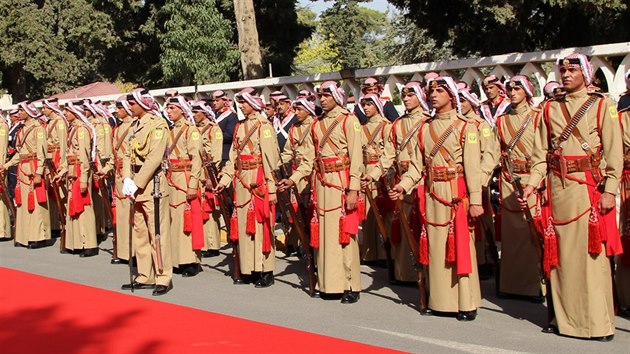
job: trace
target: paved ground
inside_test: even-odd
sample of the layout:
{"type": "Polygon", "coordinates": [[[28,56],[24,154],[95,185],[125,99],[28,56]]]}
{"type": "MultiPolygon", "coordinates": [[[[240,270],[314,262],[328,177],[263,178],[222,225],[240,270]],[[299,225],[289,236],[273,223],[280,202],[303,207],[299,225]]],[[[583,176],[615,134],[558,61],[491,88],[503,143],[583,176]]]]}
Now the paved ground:
{"type": "MultiPolygon", "coordinates": [[[[580,353],[587,352],[628,353],[630,349],[630,321],[617,317],[617,331],[614,341],[605,343],[541,334],[540,327],[545,321],[545,306],[521,301],[497,299],[493,293],[494,279],[482,282],[482,291],[486,295],[476,321],[469,323],[460,323],[453,318],[421,317],[417,310],[417,289],[408,287],[388,286],[385,269],[362,266],[363,293],[358,304],[343,305],[337,300],[310,299],[305,289],[305,266],[295,257],[281,258],[282,253],[278,252],[276,284],[268,289],[256,289],[252,286],[234,286],[227,274],[230,249],[226,246],[219,257],[203,259],[203,273],[193,278],[174,277],[174,289],[164,297],[153,298],[148,290],[141,290],[130,296],[141,296],[167,302],[277,325],[410,352],[433,353],[503,353],[532,352],[580,353]]],[[[127,266],[108,264],[111,257],[111,239],[102,244],[99,256],[84,259],[71,255],[59,255],[57,246],[34,250],[13,247],[13,242],[0,242],[0,266],[24,271],[119,292],[121,284],[128,282],[127,266]]]]}

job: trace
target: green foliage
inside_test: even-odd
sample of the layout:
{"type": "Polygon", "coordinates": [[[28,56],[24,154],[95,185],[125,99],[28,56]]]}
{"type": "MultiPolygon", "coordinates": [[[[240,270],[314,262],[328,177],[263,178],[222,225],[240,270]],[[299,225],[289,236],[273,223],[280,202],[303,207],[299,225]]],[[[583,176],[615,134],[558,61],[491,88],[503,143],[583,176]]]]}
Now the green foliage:
{"type": "Polygon", "coordinates": [[[335,66],[347,68],[359,68],[386,64],[383,49],[386,42],[382,36],[388,24],[387,15],[381,12],[365,8],[358,5],[360,1],[352,0],[337,0],[332,7],[322,13],[318,29],[322,37],[332,40],[332,47],[339,53],[334,62],[335,66]]]}
{"type": "Polygon", "coordinates": [[[398,52],[394,48],[400,41],[397,31],[388,18],[388,14],[360,6],[361,1],[339,0],[334,3],[332,7],[322,13],[318,21],[314,20],[314,15],[309,9],[300,9],[297,14],[310,24],[316,23],[316,30],[310,39],[301,43],[294,62],[293,74],[336,71],[342,68],[358,68],[399,64],[398,52]]]}
{"type": "Polygon", "coordinates": [[[3,86],[7,88],[16,100],[41,97],[60,92],[85,81],[91,82],[102,78],[100,67],[105,59],[104,52],[116,44],[117,40],[112,31],[112,23],[108,15],[96,10],[86,0],[60,0],[52,2],[39,2],[24,0],[0,0],[0,41],[0,69],[3,73],[3,86]]]}
{"type": "Polygon", "coordinates": [[[204,84],[214,82],[227,81],[230,77],[230,73],[237,68],[239,55],[237,46],[231,41],[232,29],[229,22],[217,11],[215,0],[200,0],[192,2],[183,2],[175,0],[167,0],[159,15],[165,17],[164,31],[157,35],[163,52],[160,58],[160,62],[163,70],[165,83],[177,85],[204,84]]]}
{"type": "MultiPolygon", "coordinates": [[[[296,4],[297,0],[255,0],[254,2],[258,34],[260,45],[264,72],[267,72],[270,63],[273,69],[273,76],[282,76],[291,75],[293,63],[299,45],[313,34],[315,14],[311,15],[311,21],[300,21],[298,13],[299,9],[296,4]]],[[[221,0],[219,9],[231,22],[234,33],[235,43],[237,38],[233,4],[233,0],[221,0]]]]}
{"type": "Polygon", "coordinates": [[[415,1],[403,0],[388,0],[393,4],[407,12],[407,17],[415,23],[430,41],[435,41],[438,48],[450,48],[456,56],[487,55],[511,52],[529,51],[626,41],[630,40],[630,16],[627,0],[512,0],[508,1],[490,0],[459,0],[445,1],[419,0],[415,1]]]}

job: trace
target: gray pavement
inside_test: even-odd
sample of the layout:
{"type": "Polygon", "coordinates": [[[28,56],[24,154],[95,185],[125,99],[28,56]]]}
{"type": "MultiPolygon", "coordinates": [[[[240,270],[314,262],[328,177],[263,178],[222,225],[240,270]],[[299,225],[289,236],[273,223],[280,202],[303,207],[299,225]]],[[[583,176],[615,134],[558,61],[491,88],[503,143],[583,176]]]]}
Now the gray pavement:
{"type": "Polygon", "coordinates": [[[306,293],[305,264],[295,257],[283,258],[282,252],[278,252],[276,285],[265,289],[256,289],[251,285],[235,286],[228,275],[230,250],[228,246],[223,248],[221,256],[203,259],[203,272],[192,278],[183,278],[179,275],[174,275],[174,289],[165,296],[152,298],[150,290],[139,290],[133,294],[120,290],[120,285],[129,281],[127,265],[109,265],[112,244],[110,239],[100,245],[101,250],[98,256],[84,259],[74,255],[62,255],[58,253],[58,243],[51,247],[33,250],[14,248],[12,242],[0,242],[0,266],[127,294],[276,325],[409,352],[428,353],[626,353],[630,352],[630,321],[618,317],[616,323],[617,331],[613,342],[603,343],[540,333],[546,314],[544,305],[514,300],[497,299],[494,295],[494,279],[482,282],[483,301],[476,322],[462,323],[453,318],[419,316],[417,309],[417,289],[410,287],[388,286],[385,268],[362,266],[363,291],[359,302],[351,305],[340,304],[339,300],[311,299],[306,293]]]}

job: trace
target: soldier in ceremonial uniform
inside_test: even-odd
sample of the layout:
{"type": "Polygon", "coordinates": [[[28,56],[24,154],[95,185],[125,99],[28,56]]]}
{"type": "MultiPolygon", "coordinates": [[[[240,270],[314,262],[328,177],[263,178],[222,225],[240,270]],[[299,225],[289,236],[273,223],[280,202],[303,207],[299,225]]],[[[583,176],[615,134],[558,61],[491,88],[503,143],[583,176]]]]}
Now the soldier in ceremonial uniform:
{"type": "MultiPolygon", "coordinates": [[[[11,221],[9,211],[9,205],[6,203],[13,203],[13,198],[8,194],[8,190],[4,190],[0,192],[7,195],[6,199],[4,195],[0,201],[0,241],[10,240],[12,236],[11,233],[11,221]]],[[[9,125],[10,121],[9,118],[0,117],[0,166],[3,166],[6,162],[8,158],[9,138],[9,125]]],[[[2,181],[2,185],[0,188],[8,188],[6,183],[5,176],[1,175],[2,181]]]]}
{"type": "Polygon", "coordinates": [[[486,245],[488,237],[494,243],[495,235],[495,229],[491,212],[490,193],[488,186],[491,176],[496,165],[496,161],[487,157],[485,153],[495,136],[492,128],[487,121],[478,115],[477,111],[480,107],[481,103],[478,99],[476,94],[472,93],[468,87],[458,89],[460,99],[462,114],[472,122],[477,127],[479,134],[480,151],[482,158],[481,164],[482,172],[482,198],[483,206],[486,211],[479,219],[475,226],[475,246],[477,254],[477,263],[480,270],[480,278],[489,273],[487,269],[486,245]]]}
{"type": "MultiPolygon", "coordinates": [[[[421,179],[414,181],[410,179],[400,180],[400,177],[410,169],[417,169],[416,175],[422,174],[420,169],[415,164],[416,159],[414,155],[417,149],[418,140],[416,136],[421,125],[430,117],[428,113],[429,109],[424,91],[419,82],[412,81],[406,84],[400,93],[407,112],[393,123],[384,147],[384,151],[379,163],[364,176],[362,182],[364,190],[371,182],[377,181],[393,167],[395,172],[395,178],[407,192],[402,199],[403,211],[414,224],[410,225],[414,232],[414,236],[419,237],[422,231],[420,222],[424,214],[424,184],[421,179]]],[[[400,226],[396,225],[391,227],[390,238],[392,249],[392,255],[394,259],[395,277],[394,281],[409,282],[414,282],[418,280],[418,273],[415,269],[415,261],[409,256],[411,251],[409,243],[400,226]]],[[[400,223],[400,219],[396,218],[391,221],[392,224],[400,223]]]]}
{"type": "Polygon", "coordinates": [[[275,132],[270,122],[261,115],[264,105],[260,97],[251,93],[253,89],[244,89],[235,97],[246,119],[237,126],[234,135],[234,139],[230,152],[229,163],[224,167],[220,181],[214,193],[219,193],[232,182],[234,187],[234,212],[232,217],[230,238],[238,241],[240,252],[240,270],[244,277],[243,282],[254,282],[257,288],[269,287],[274,284],[273,272],[275,268],[275,244],[272,231],[275,220],[276,185],[271,171],[278,165],[279,155],[278,146],[275,132]]]}
{"type": "Polygon", "coordinates": [[[105,236],[107,225],[112,221],[107,218],[108,213],[104,208],[111,208],[110,198],[107,194],[107,188],[101,188],[101,184],[104,184],[107,175],[113,168],[111,131],[111,127],[106,119],[101,116],[90,100],[85,100],[84,105],[86,117],[90,123],[95,128],[96,138],[96,154],[95,159],[92,163],[94,180],[92,184],[93,192],[91,193],[96,220],[96,228],[99,241],[103,240],[105,236]]]}
{"type": "Polygon", "coordinates": [[[93,143],[94,129],[84,115],[85,111],[80,102],[76,104],[68,103],[65,107],[65,116],[69,126],[67,141],[67,158],[61,161],[58,176],[54,181],[63,180],[66,176],[69,191],[66,208],[67,212],[66,219],[66,240],[65,249],[76,251],[82,250],[79,257],[90,257],[98,254],[94,209],[92,203],[92,174],[91,163],[94,157],[93,143]]]}
{"type": "MultiPolygon", "coordinates": [[[[43,101],[42,113],[47,117],[48,121],[46,126],[47,136],[47,150],[48,154],[47,158],[52,161],[53,170],[48,172],[52,178],[58,174],[61,161],[66,160],[67,130],[67,123],[63,117],[65,117],[59,106],[57,99],[48,99],[43,101]]],[[[61,205],[65,204],[66,200],[67,191],[64,184],[60,185],[52,184],[48,186],[49,190],[50,209],[51,219],[51,231],[58,234],[60,230],[60,220],[61,214],[57,207],[55,200],[56,196],[61,197],[61,205]],[[56,194],[52,189],[56,189],[56,194]]],[[[46,169],[50,170],[47,165],[46,169]]]]}
{"type": "Polygon", "coordinates": [[[116,222],[115,226],[116,230],[115,235],[116,239],[115,246],[116,247],[115,254],[111,261],[112,264],[123,264],[129,261],[130,253],[129,244],[130,246],[129,221],[130,205],[127,198],[122,192],[123,184],[123,162],[125,154],[129,154],[129,140],[131,133],[133,118],[133,114],[127,101],[125,96],[121,96],[116,101],[116,117],[121,123],[112,130],[112,137],[114,172],[113,201],[116,222]]]}
{"type": "MultiPolygon", "coordinates": [[[[621,245],[616,223],[615,202],[623,167],[622,142],[618,113],[614,102],[598,94],[587,92],[587,88],[593,77],[593,70],[587,58],[581,54],[572,54],[557,61],[563,86],[567,92],[566,96],[547,102],[538,121],[533,150],[531,171],[524,197],[520,202],[522,208],[527,207],[526,201],[540,183],[546,178],[551,214],[550,221],[553,227],[546,228],[545,236],[554,239],[544,244],[557,243],[557,264],[551,271],[551,286],[556,320],[545,330],[570,336],[608,341],[613,338],[615,326],[610,262],[608,257],[622,253],[621,245]]],[[[550,261],[556,260],[553,254],[550,261]]]]}
{"type": "Polygon", "coordinates": [[[231,106],[231,101],[225,92],[219,90],[212,93],[212,97],[211,104],[216,116],[216,122],[222,130],[223,137],[222,160],[222,168],[229,159],[229,152],[230,152],[236,126],[239,121],[238,116],[231,106]]]}
{"type": "Polygon", "coordinates": [[[18,104],[18,114],[23,126],[16,136],[16,154],[0,168],[2,172],[12,166],[17,166],[17,176],[18,182],[15,188],[15,202],[17,206],[16,217],[16,246],[20,245],[30,248],[39,248],[44,246],[51,237],[50,222],[50,215],[48,209],[48,202],[44,177],[44,161],[47,153],[46,140],[46,130],[38,119],[40,115],[35,106],[31,103],[25,101],[18,104]]]}
{"type": "MultiPolygon", "coordinates": [[[[157,106],[154,99],[146,89],[138,88],[126,96],[134,118],[131,132],[129,151],[123,158],[123,194],[134,199],[134,224],[132,238],[132,245],[136,256],[138,275],[134,281],[134,288],[146,289],[155,287],[152,295],[157,296],[165,294],[172,288],[172,270],[170,238],[169,189],[165,173],[162,166],[169,139],[169,132],[166,120],[160,117],[156,110],[157,106]],[[153,194],[159,182],[158,196],[153,194]]],[[[131,284],[124,284],[121,289],[126,290],[131,289],[131,284]]]]}
{"type": "MultiPolygon", "coordinates": [[[[507,163],[511,165],[514,175],[520,177],[522,186],[528,184],[538,111],[531,106],[535,88],[526,76],[516,75],[507,82],[507,90],[511,103],[511,109],[496,120],[497,138],[490,147],[490,151],[484,156],[484,162],[489,159],[494,167],[501,163],[502,169],[500,176],[500,210],[496,217],[501,243],[500,281],[499,296],[517,295],[538,303],[543,301],[540,267],[540,260],[537,255],[535,239],[539,235],[532,235],[527,221],[516,197],[512,179],[508,172],[507,163]]],[[[528,206],[541,234],[544,232],[540,193],[535,193],[529,197],[528,206]]]]}
{"type": "Polygon", "coordinates": [[[188,104],[182,96],[174,96],[167,100],[166,111],[174,125],[170,133],[170,139],[166,157],[169,165],[167,176],[170,185],[169,202],[171,218],[170,232],[172,263],[174,267],[178,268],[183,277],[191,277],[197,275],[201,269],[200,265],[201,251],[204,244],[203,224],[200,200],[199,182],[201,175],[202,162],[201,158],[202,138],[194,122],[192,112],[188,104]]]}
{"type": "MultiPolygon", "coordinates": [[[[477,272],[474,242],[474,232],[469,231],[469,216],[474,223],[483,213],[481,190],[480,148],[477,128],[466,117],[462,116],[457,87],[451,77],[437,77],[430,82],[430,100],[437,114],[421,127],[415,164],[420,167],[424,166],[425,173],[426,215],[425,222],[428,242],[420,242],[420,258],[428,261],[429,304],[422,314],[429,315],[433,311],[457,313],[457,319],[461,321],[473,321],[476,317],[476,310],[481,304],[480,286],[477,272]]],[[[408,169],[401,182],[390,191],[390,198],[399,198],[401,194],[408,191],[403,182],[409,179],[417,183],[420,179],[419,168],[408,169]]]]}
{"type": "Polygon", "coordinates": [[[624,76],[625,80],[626,90],[620,97],[618,101],[617,109],[620,111],[624,111],[630,108],[630,68],[625,74],[624,76]]]}
{"type": "Polygon", "coordinates": [[[545,101],[549,100],[555,97],[558,90],[561,90],[561,84],[555,81],[548,81],[543,88],[544,100],[540,105],[541,108],[543,106],[545,101]]]}
{"type": "MultiPolygon", "coordinates": [[[[21,129],[23,127],[23,123],[19,117],[19,111],[16,109],[9,112],[9,117],[11,122],[9,131],[8,136],[8,143],[7,154],[5,162],[11,159],[16,152],[16,140],[17,134],[21,129]]],[[[17,183],[17,166],[12,166],[7,169],[7,185],[9,194],[12,200],[14,198],[14,194],[17,183]]]]}
{"type": "MultiPolygon", "coordinates": [[[[383,104],[383,111],[382,116],[392,122],[397,119],[399,115],[394,106],[392,102],[387,98],[381,96],[383,92],[384,86],[378,82],[377,78],[368,77],[361,86],[362,97],[369,94],[375,94],[382,100],[383,104]]],[[[368,120],[367,116],[359,103],[354,106],[354,113],[361,123],[361,124],[365,124],[368,120]]]]}
{"type": "Polygon", "coordinates": [[[360,258],[357,240],[358,227],[361,220],[357,208],[361,173],[363,168],[361,146],[362,132],[358,119],[345,108],[345,91],[332,81],[327,81],[321,85],[318,95],[324,111],[323,116],[311,126],[315,151],[315,189],[313,193],[314,206],[318,217],[311,224],[311,246],[317,250],[318,289],[322,294],[342,294],[341,303],[354,303],[359,300],[361,287],[360,258]]]}
{"type": "MultiPolygon", "coordinates": [[[[198,101],[193,105],[192,110],[196,124],[202,138],[202,148],[201,155],[204,166],[208,164],[213,164],[217,172],[220,168],[223,144],[223,137],[221,129],[215,122],[215,115],[211,108],[203,101],[198,101]]],[[[202,191],[202,214],[203,212],[205,242],[202,251],[202,257],[211,257],[218,256],[221,245],[220,223],[221,215],[219,208],[219,204],[216,200],[211,182],[207,171],[207,167],[202,168],[202,176],[201,178],[204,182],[201,187],[202,191]]],[[[225,224],[230,220],[224,220],[225,224]]]]}
{"type": "MultiPolygon", "coordinates": [[[[383,103],[378,95],[374,93],[368,93],[361,99],[360,104],[367,120],[362,126],[363,133],[362,138],[362,145],[364,169],[364,174],[369,175],[379,162],[385,148],[386,140],[390,136],[391,126],[391,122],[384,117],[384,110],[383,103]]],[[[381,240],[378,235],[378,230],[374,212],[369,204],[366,204],[366,211],[365,220],[362,226],[362,234],[359,240],[359,247],[362,261],[370,261],[385,260],[387,256],[381,240]]],[[[371,193],[374,199],[381,201],[378,206],[378,211],[383,218],[389,220],[391,210],[391,203],[383,203],[385,196],[385,186],[380,185],[385,182],[380,181],[364,189],[364,193],[371,193]]]]}
{"type": "Polygon", "coordinates": [[[494,75],[490,75],[483,80],[483,88],[484,92],[488,99],[482,103],[480,109],[481,116],[493,127],[497,118],[497,117],[508,111],[510,102],[506,97],[505,87],[502,82],[494,75]]]}
{"type": "Polygon", "coordinates": [[[270,101],[265,104],[264,114],[263,115],[271,122],[273,122],[275,118],[276,113],[275,106],[275,101],[272,100],[274,99],[270,99],[270,101]]]}
{"type": "Polygon", "coordinates": [[[273,97],[277,113],[273,119],[273,126],[276,132],[278,143],[281,151],[283,151],[288,138],[290,128],[294,125],[297,119],[294,111],[292,108],[292,100],[282,93],[273,97]]]}
{"type": "MultiPolygon", "coordinates": [[[[296,202],[296,208],[299,212],[298,204],[307,214],[302,216],[305,222],[310,221],[313,214],[311,211],[311,189],[314,153],[311,131],[311,126],[315,121],[315,107],[314,103],[304,98],[299,98],[293,104],[295,114],[297,118],[296,124],[290,127],[287,143],[281,155],[280,163],[285,162],[292,162],[292,174],[288,178],[281,181],[280,186],[283,190],[295,184],[298,195],[291,194],[292,202],[296,202]]],[[[296,230],[293,227],[287,237],[286,243],[287,247],[287,254],[289,255],[298,250],[298,243],[299,237],[296,230]]],[[[302,247],[311,247],[308,245],[302,245],[302,247]]],[[[307,232],[311,230],[304,230],[307,232]]]]}
{"type": "MultiPolygon", "coordinates": [[[[623,132],[624,161],[623,174],[620,190],[621,192],[621,205],[619,226],[622,233],[621,238],[624,251],[622,255],[617,257],[616,264],[616,283],[618,294],[620,311],[619,315],[626,318],[630,317],[630,106],[624,109],[619,111],[623,132]]],[[[628,86],[630,86],[630,82],[627,82],[628,86]]]]}

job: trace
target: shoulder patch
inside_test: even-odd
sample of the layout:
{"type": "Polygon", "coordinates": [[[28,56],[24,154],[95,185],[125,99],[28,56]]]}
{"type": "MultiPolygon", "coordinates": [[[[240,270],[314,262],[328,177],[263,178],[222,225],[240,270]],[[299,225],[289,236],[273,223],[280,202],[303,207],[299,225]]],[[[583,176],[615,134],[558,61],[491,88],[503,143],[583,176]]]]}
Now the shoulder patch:
{"type": "Polygon", "coordinates": [[[492,131],[491,131],[490,127],[485,127],[483,128],[482,129],[482,136],[485,137],[490,137],[492,135],[492,131]]]}
{"type": "Polygon", "coordinates": [[[199,140],[200,136],[199,132],[198,131],[194,131],[193,133],[192,131],[191,138],[194,142],[195,141],[199,140]]]}
{"type": "Polygon", "coordinates": [[[619,114],[616,107],[612,105],[608,107],[609,114],[611,118],[616,119],[620,118],[619,117],[619,114]]]}
{"type": "Polygon", "coordinates": [[[477,144],[477,133],[475,132],[468,132],[467,135],[467,142],[470,144],[477,144]]]}
{"type": "Polygon", "coordinates": [[[56,125],[59,130],[64,130],[66,129],[66,125],[62,122],[61,122],[57,124],[56,125]]]}
{"type": "Polygon", "coordinates": [[[215,139],[222,139],[223,137],[222,132],[219,128],[215,134],[215,139]]]}
{"type": "Polygon", "coordinates": [[[154,132],[154,140],[158,140],[162,139],[164,133],[163,128],[156,128],[154,132]]]}
{"type": "Polygon", "coordinates": [[[38,132],[37,135],[37,139],[43,139],[44,137],[44,133],[42,132],[38,132]]]}
{"type": "Polygon", "coordinates": [[[4,128],[0,129],[0,136],[6,136],[6,130],[7,129],[4,128]]]}
{"type": "Polygon", "coordinates": [[[360,132],[361,130],[361,126],[359,122],[354,122],[353,125],[355,131],[360,132]]]}
{"type": "Polygon", "coordinates": [[[263,132],[263,137],[266,138],[271,138],[272,135],[270,130],[269,129],[265,129],[263,132]]]}
{"type": "Polygon", "coordinates": [[[85,137],[85,132],[83,131],[79,131],[78,134],[78,139],[84,139],[85,137]]]}

